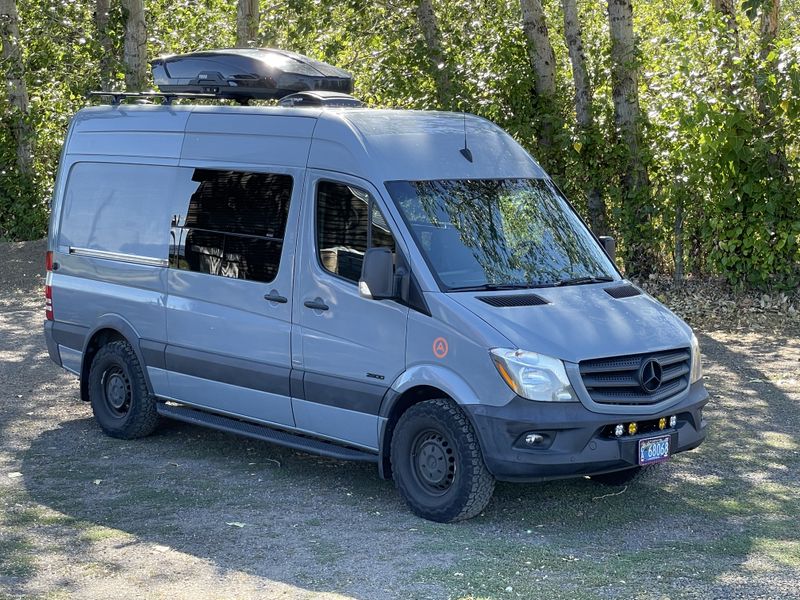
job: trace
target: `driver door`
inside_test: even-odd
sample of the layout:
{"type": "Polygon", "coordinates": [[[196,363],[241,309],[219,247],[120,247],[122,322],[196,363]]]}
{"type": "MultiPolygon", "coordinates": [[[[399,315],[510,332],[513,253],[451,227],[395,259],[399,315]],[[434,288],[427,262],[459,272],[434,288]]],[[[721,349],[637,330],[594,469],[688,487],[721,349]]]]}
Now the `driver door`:
{"type": "Polygon", "coordinates": [[[293,368],[303,370],[302,396],[293,393],[292,405],[296,426],[323,436],[372,449],[378,446],[378,414],[382,400],[391,383],[405,368],[405,342],[408,308],[393,300],[376,300],[364,298],[359,294],[358,285],[364,253],[368,247],[382,246],[391,248],[396,257],[397,247],[392,225],[383,215],[376,191],[365,181],[339,174],[309,171],[307,175],[300,234],[298,269],[293,307],[293,368]]]}

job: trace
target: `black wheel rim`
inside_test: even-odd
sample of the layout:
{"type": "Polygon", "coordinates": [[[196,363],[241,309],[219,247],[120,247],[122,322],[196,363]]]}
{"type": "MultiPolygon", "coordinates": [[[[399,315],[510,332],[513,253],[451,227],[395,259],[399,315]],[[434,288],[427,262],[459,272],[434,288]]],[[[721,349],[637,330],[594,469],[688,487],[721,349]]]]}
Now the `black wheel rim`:
{"type": "Polygon", "coordinates": [[[122,417],[126,415],[130,409],[131,401],[131,385],[124,371],[119,366],[112,366],[103,373],[102,387],[105,403],[112,414],[118,417],[122,417]]]}
{"type": "Polygon", "coordinates": [[[456,473],[456,454],[452,443],[440,432],[433,430],[426,430],[417,435],[412,446],[412,470],[419,485],[430,494],[437,495],[443,495],[452,487],[456,473]]]}

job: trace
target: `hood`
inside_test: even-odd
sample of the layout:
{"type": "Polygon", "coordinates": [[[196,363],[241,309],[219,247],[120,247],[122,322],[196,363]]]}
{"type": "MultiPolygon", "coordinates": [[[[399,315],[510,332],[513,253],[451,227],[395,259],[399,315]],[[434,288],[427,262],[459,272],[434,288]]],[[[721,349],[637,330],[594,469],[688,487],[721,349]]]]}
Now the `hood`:
{"type": "Polygon", "coordinates": [[[667,308],[645,293],[617,300],[604,290],[620,283],[606,283],[502,292],[464,292],[447,294],[453,299],[495,328],[518,348],[545,354],[575,363],[583,360],[658,351],[690,346],[691,329],[667,308]],[[483,296],[510,296],[534,293],[549,303],[533,306],[495,307],[479,299],[483,296]]]}

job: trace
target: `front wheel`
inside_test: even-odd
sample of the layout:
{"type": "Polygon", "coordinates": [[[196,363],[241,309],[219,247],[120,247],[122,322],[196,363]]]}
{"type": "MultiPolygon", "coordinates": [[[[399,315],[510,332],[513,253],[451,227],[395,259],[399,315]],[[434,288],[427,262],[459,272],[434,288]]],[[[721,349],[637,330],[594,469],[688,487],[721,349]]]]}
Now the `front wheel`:
{"type": "Polygon", "coordinates": [[[450,400],[436,399],[422,402],[413,406],[402,415],[395,429],[391,443],[392,472],[398,489],[412,511],[420,517],[437,522],[451,522],[472,518],[485,508],[493,493],[495,481],[485,466],[476,434],[471,424],[461,410],[450,400]]]}
{"type": "Polygon", "coordinates": [[[125,341],[120,340],[106,344],[97,353],[93,359],[90,370],[88,383],[89,397],[96,421],[107,435],[118,438],[129,439],[147,436],[155,430],[158,422],[158,416],[155,399],[148,391],[143,371],[132,347],[125,341]]]}

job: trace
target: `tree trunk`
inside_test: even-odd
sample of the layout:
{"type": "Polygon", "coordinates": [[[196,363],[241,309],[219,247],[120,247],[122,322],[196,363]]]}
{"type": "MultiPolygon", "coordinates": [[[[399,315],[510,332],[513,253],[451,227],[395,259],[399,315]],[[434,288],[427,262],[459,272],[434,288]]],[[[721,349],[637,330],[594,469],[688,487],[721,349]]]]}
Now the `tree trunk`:
{"type": "Polygon", "coordinates": [[[643,153],[641,134],[641,115],[638,90],[638,68],[635,37],[633,27],[633,10],[631,0],[608,0],[608,12],[611,42],[611,75],[616,131],[622,151],[624,172],[621,179],[626,235],[626,266],[632,274],[646,275],[652,272],[656,266],[651,237],[648,233],[650,220],[649,199],[649,179],[643,153]]]}
{"type": "Polygon", "coordinates": [[[144,0],[122,0],[122,5],[125,21],[124,55],[126,88],[131,91],[141,91],[146,87],[147,67],[147,42],[144,4],[144,0]]]}
{"type": "Polygon", "coordinates": [[[112,72],[113,58],[113,47],[111,38],[109,32],[109,22],[110,0],[96,0],[95,14],[94,18],[98,41],[100,46],[99,70],[100,80],[100,89],[104,91],[108,91],[112,88],[113,78],[112,72]]]}
{"type": "Polygon", "coordinates": [[[12,108],[10,128],[16,145],[16,165],[20,174],[27,177],[31,176],[33,171],[32,130],[28,122],[29,110],[29,101],[26,84],[24,78],[24,66],[21,49],[18,22],[18,14],[15,0],[0,0],[0,42],[2,42],[2,62],[6,67],[6,85],[9,103],[12,108]]]}
{"type": "Polygon", "coordinates": [[[683,240],[684,220],[684,213],[683,192],[681,191],[676,201],[674,228],[674,274],[673,279],[676,284],[682,284],[684,276],[684,244],[683,240]]]}
{"type": "Polygon", "coordinates": [[[420,0],[416,13],[419,26],[426,44],[428,57],[435,80],[439,106],[445,108],[451,108],[452,92],[450,79],[448,74],[447,65],[441,42],[441,36],[433,7],[433,0],[420,0]]]}
{"type": "Polygon", "coordinates": [[[539,110],[542,116],[538,134],[538,142],[546,151],[554,146],[556,77],[555,72],[555,55],[549,39],[549,35],[541,0],[520,0],[522,19],[523,31],[528,43],[530,62],[534,76],[534,89],[539,110]]]}
{"type": "MultiPolygon", "coordinates": [[[[586,60],[582,42],[582,32],[578,16],[576,0],[561,0],[564,16],[564,30],[570,58],[575,92],[574,99],[577,123],[582,145],[579,152],[584,161],[596,151],[592,90],[591,83],[586,65],[586,60]]],[[[585,189],[587,199],[589,222],[592,229],[597,235],[605,235],[607,231],[605,203],[596,184],[593,180],[594,174],[590,172],[590,179],[586,182],[585,189]]]]}
{"type": "Polygon", "coordinates": [[[766,62],[770,53],[775,47],[775,40],[777,36],[779,27],[780,0],[764,0],[761,6],[760,29],[760,41],[761,45],[760,56],[762,60],[766,62]]]}
{"type": "MultiPolygon", "coordinates": [[[[764,89],[764,83],[770,72],[776,69],[777,59],[770,59],[770,55],[775,49],[775,40],[779,31],[780,0],[765,0],[761,6],[760,29],[760,48],[761,68],[764,72],[760,76],[762,82],[758,87],[759,110],[761,114],[763,126],[766,131],[773,132],[779,129],[781,125],[780,120],[775,113],[773,105],[774,99],[770,99],[768,90],[764,89]]],[[[781,145],[780,136],[775,136],[774,151],[767,159],[771,167],[785,174],[788,169],[785,148],[781,145]]]]}
{"type": "Polygon", "coordinates": [[[237,9],[236,45],[241,48],[248,47],[258,47],[259,6],[259,0],[238,0],[237,9]]]}
{"type": "Polygon", "coordinates": [[[712,0],[712,6],[714,10],[724,16],[726,23],[728,32],[734,41],[736,49],[738,50],[738,24],[736,20],[736,0],[712,0]]]}

